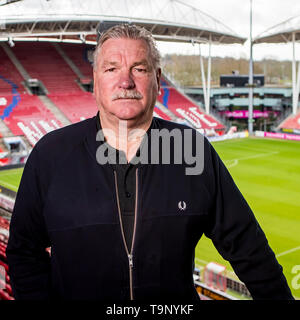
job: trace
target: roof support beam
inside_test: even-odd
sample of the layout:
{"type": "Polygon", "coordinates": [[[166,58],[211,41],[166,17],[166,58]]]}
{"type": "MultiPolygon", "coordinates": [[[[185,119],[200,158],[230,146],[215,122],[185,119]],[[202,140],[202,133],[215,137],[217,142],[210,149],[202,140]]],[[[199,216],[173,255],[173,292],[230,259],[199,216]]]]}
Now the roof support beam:
{"type": "Polygon", "coordinates": [[[55,23],[57,22],[54,22],[51,27],[50,30],[53,32],[54,31],[57,24],[55,23]]]}
{"type": "Polygon", "coordinates": [[[156,24],[155,24],[151,27],[150,31],[152,34],[155,28],[156,28],[156,24]]]}
{"type": "Polygon", "coordinates": [[[254,102],[253,95],[253,72],[254,74],[253,65],[253,47],[252,28],[252,0],[250,0],[250,40],[249,38],[250,46],[250,50],[249,69],[249,78],[248,82],[249,86],[248,100],[249,98],[248,115],[248,129],[249,135],[253,135],[253,121],[254,123],[253,114],[253,106],[254,102]]]}
{"type": "MultiPolygon", "coordinates": [[[[46,32],[55,33],[59,36],[61,32],[66,32],[66,30],[70,30],[70,26],[72,25],[71,29],[80,32],[93,31],[96,33],[94,26],[100,22],[110,22],[110,19],[105,17],[99,16],[88,17],[80,16],[70,21],[70,17],[56,19],[51,16],[48,20],[44,17],[25,19],[21,22],[16,19],[5,19],[5,29],[0,29],[0,36],[5,37],[15,37],[22,33],[25,33],[21,36],[25,36],[26,30],[31,30],[30,37],[36,33],[46,32]]],[[[212,37],[212,42],[221,42],[217,39],[221,39],[223,43],[238,43],[243,44],[246,39],[241,37],[216,31],[210,31],[207,29],[200,28],[197,26],[188,26],[180,24],[173,24],[169,22],[162,23],[161,21],[151,20],[148,19],[144,21],[142,19],[138,21],[133,20],[132,23],[146,27],[149,30],[157,37],[167,37],[172,41],[177,41],[178,36],[178,41],[189,42],[193,38],[199,40],[203,38],[206,42],[210,41],[208,40],[210,32],[212,37]],[[179,36],[181,34],[184,36],[179,36]]],[[[119,22],[132,21],[126,17],[119,22]]]]}
{"type": "Polygon", "coordinates": [[[35,22],[34,22],[30,31],[31,34],[34,30],[37,23],[35,22]]]}
{"type": "Polygon", "coordinates": [[[201,52],[201,45],[199,42],[199,52],[200,62],[200,66],[202,82],[203,93],[205,109],[206,109],[207,103],[207,97],[206,84],[206,80],[204,68],[203,58],[201,52]]]}
{"type": "Polygon", "coordinates": [[[207,81],[206,78],[202,54],[201,53],[201,45],[199,42],[199,48],[200,66],[202,82],[203,93],[205,109],[205,110],[208,115],[210,112],[210,98],[211,78],[211,46],[212,42],[211,40],[211,36],[210,34],[210,39],[208,43],[209,47],[208,63],[207,68],[207,81]]]}
{"type": "Polygon", "coordinates": [[[224,35],[220,37],[218,42],[221,43],[224,38],[224,35]]]}
{"type": "Polygon", "coordinates": [[[179,31],[183,28],[180,27],[179,26],[174,34],[175,36],[178,35],[179,31]]]}
{"type": "Polygon", "coordinates": [[[71,22],[71,20],[67,22],[64,27],[62,31],[65,32],[67,31],[67,29],[69,26],[71,22]]]}
{"type": "Polygon", "coordinates": [[[211,39],[212,37],[210,33],[209,38],[209,44],[208,42],[209,48],[208,66],[207,75],[207,100],[206,113],[209,114],[210,112],[210,97],[211,79],[211,43],[212,43],[211,39]]]}
{"type": "Polygon", "coordinates": [[[280,35],[286,43],[290,41],[282,34],[280,35]]]}

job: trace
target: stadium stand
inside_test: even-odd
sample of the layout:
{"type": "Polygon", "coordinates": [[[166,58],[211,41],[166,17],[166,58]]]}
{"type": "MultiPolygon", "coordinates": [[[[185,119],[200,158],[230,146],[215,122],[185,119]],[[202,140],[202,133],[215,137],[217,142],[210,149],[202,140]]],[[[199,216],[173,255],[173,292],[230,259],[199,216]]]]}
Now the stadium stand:
{"type": "MultiPolygon", "coordinates": [[[[70,122],[75,123],[95,115],[97,111],[96,102],[91,92],[86,91],[78,84],[83,80],[91,81],[93,76],[91,61],[91,47],[84,44],[65,43],[55,44],[48,42],[17,42],[11,50],[18,62],[29,76],[40,81],[47,97],[62,113],[70,122]],[[80,80],[78,74],[82,75],[80,80]]],[[[0,117],[11,131],[13,135],[24,135],[32,146],[46,133],[62,126],[62,122],[58,120],[47,104],[36,95],[32,95],[22,84],[24,79],[2,47],[0,47],[0,57],[6,64],[0,68],[0,105],[2,112],[0,117]]],[[[173,121],[177,119],[185,120],[192,126],[200,130],[215,131],[222,135],[224,131],[224,126],[211,116],[206,114],[189,98],[179,91],[164,75],[161,82],[161,92],[154,110],[154,116],[173,121]]]]}
{"type": "MultiPolygon", "coordinates": [[[[66,93],[65,95],[59,94],[49,94],[48,96],[51,100],[67,117],[70,121],[74,123],[85,119],[94,116],[97,111],[97,108],[95,100],[91,93],[87,92],[80,92],[78,93],[66,93]]],[[[68,43],[60,44],[60,46],[65,53],[72,61],[80,71],[86,79],[92,79],[93,75],[92,66],[88,57],[90,47],[88,46],[68,43]]],[[[157,106],[156,106],[154,111],[154,115],[158,117],[162,118],[166,120],[171,120],[171,118],[166,114],[157,106]]]]}
{"type": "Polygon", "coordinates": [[[81,72],[84,77],[91,79],[93,78],[93,72],[91,66],[90,60],[88,56],[90,51],[91,53],[92,51],[92,47],[81,45],[69,43],[62,43],[64,44],[59,44],[59,45],[62,49],[73,62],[81,72]]]}
{"type": "Polygon", "coordinates": [[[47,108],[45,107],[37,96],[26,94],[15,94],[12,95],[1,96],[7,100],[7,105],[2,114],[1,117],[4,122],[14,135],[25,135],[32,146],[44,135],[44,134],[62,126],[61,124],[47,108]]]}
{"type": "Polygon", "coordinates": [[[8,268],[6,256],[6,252],[5,254],[8,239],[9,229],[9,221],[4,218],[0,216],[0,300],[14,300],[12,290],[10,283],[10,279],[8,273],[8,268]]]}
{"type": "MultiPolygon", "coordinates": [[[[0,160],[0,167],[3,166],[8,165],[10,163],[10,159],[6,157],[2,157],[1,155],[0,160]]],[[[5,152],[1,147],[0,145],[0,156],[3,152],[5,155],[5,152]]],[[[0,137],[1,139],[1,135],[0,137]]]]}
{"type": "Polygon", "coordinates": [[[296,115],[292,115],[290,116],[282,122],[279,126],[280,129],[285,129],[293,131],[295,130],[300,132],[300,113],[299,111],[296,115]]]}
{"type": "Polygon", "coordinates": [[[51,43],[43,42],[19,42],[13,49],[14,54],[33,79],[37,79],[41,81],[49,93],[60,93],[64,94],[65,92],[72,93],[83,91],[76,82],[77,78],[76,74],[72,70],[65,62],[51,43]]]}
{"type": "Polygon", "coordinates": [[[177,90],[164,75],[161,80],[161,94],[158,98],[159,102],[161,103],[178,117],[186,120],[194,127],[198,129],[211,130],[213,129],[217,131],[221,134],[224,132],[224,126],[219,122],[211,116],[206,114],[200,110],[199,106],[193,102],[186,96],[182,93],[177,90]]]}
{"type": "Polygon", "coordinates": [[[73,123],[92,117],[97,113],[97,107],[95,99],[91,93],[82,91],[82,92],[59,95],[53,94],[47,95],[50,99],[66,116],[69,120],[73,123]]]}
{"type": "MultiPolygon", "coordinates": [[[[25,93],[26,91],[23,85],[22,86],[22,81],[24,80],[1,46],[0,47],[0,62],[1,60],[0,67],[0,98],[1,100],[2,95],[7,94],[12,94],[17,88],[20,93],[25,93]]],[[[3,105],[0,100],[0,108],[3,105]]]]}
{"type": "Polygon", "coordinates": [[[162,118],[162,119],[170,121],[172,119],[165,113],[156,105],[154,108],[153,114],[155,117],[162,118]]]}

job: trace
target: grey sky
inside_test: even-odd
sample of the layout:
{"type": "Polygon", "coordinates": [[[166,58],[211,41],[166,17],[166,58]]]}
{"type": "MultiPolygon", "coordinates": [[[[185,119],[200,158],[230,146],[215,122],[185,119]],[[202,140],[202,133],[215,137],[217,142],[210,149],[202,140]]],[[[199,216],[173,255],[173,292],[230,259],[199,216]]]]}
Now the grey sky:
{"type": "MultiPolygon", "coordinates": [[[[247,38],[249,37],[250,30],[249,23],[249,16],[250,0],[185,0],[185,2],[194,6],[225,24],[238,34],[247,38]]],[[[300,15],[300,0],[253,0],[253,38],[267,29],[288,19],[295,16],[300,15]]],[[[292,59],[292,48],[291,44],[283,44],[271,45],[261,44],[254,46],[253,51],[254,59],[272,58],[280,59],[292,59]]],[[[232,56],[237,58],[242,57],[249,57],[249,46],[248,42],[243,46],[239,45],[219,46],[212,46],[212,56],[232,56]]],[[[176,44],[167,44],[159,43],[159,47],[163,53],[170,52],[186,53],[187,54],[198,53],[198,48],[193,48],[192,45],[176,44]]],[[[296,49],[296,57],[300,60],[300,49],[297,44],[296,49]]],[[[203,51],[204,56],[208,54],[207,46],[203,45],[203,51]]]]}

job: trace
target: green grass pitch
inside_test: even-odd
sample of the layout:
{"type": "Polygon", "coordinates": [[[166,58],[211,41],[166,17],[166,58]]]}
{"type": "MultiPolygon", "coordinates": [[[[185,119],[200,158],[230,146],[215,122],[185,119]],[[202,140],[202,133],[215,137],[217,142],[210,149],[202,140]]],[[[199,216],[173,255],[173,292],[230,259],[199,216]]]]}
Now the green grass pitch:
{"type": "MultiPolygon", "coordinates": [[[[295,297],[300,297],[300,289],[293,283],[299,283],[296,278],[294,266],[300,265],[300,142],[269,139],[247,138],[212,143],[214,147],[227,167],[240,190],[249,204],[266,235],[270,245],[276,255],[279,262],[282,266],[289,285],[295,297]]],[[[196,264],[202,266],[211,261],[226,265],[228,272],[232,270],[230,264],[222,258],[214,247],[210,239],[203,236],[199,242],[195,252],[196,264]]]]}
{"type": "Polygon", "coordinates": [[[17,192],[20,182],[23,170],[23,168],[18,168],[16,169],[11,169],[0,171],[0,185],[16,192],[17,192]]]}
{"type": "MultiPolygon", "coordinates": [[[[292,272],[294,266],[300,265],[300,142],[267,139],[247,138],[212,143],[233,177],[237,185],[247,201],[264,231],[271,247],[277,256],[278,261],[282,266],[290,287],[295,297],[300,297],[300,289],[292,285],[296,274],[292,272]]],[[[231,265],[220,256],[209,239],[203,236],[196,249],[196,265],[203,266],[208,262],[212,261],[220,263],[227,267],[228,272],[232,271],[231,265]]],[[[12,169],[0,172],[0,184],[15,191],[18,187],[23,169],[12,169]]]]}

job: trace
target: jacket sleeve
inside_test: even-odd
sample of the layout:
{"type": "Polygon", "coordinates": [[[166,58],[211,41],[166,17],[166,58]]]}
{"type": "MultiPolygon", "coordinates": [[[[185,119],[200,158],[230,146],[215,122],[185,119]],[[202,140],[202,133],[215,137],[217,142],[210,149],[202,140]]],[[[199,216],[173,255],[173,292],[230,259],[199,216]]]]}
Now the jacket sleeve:
{"type": "Polygon", "coordinates": [[[209,216],[207,228],[205,235],[211,238],[216,248],[225,260],[229,261],[240,280],[244,282],[252,296],[256,300],[288,300],[293,299],[292,295],[282,271],[282,268],[277,261],[273,252],[269,245],[265,235],[250,208],[234,182],[228,171],[212,146],[209,160],[213,167],[214,172],[212,175],[214,195],[212,208],[209,216]]]}
{"type": "Polygon", "coordinates": [[[38,163],[36,150],[34,148],[28,159],[24,169],[15,204],[10,225],[10,233],[6,252],[9,268],[9,274],[14,296],[16,300],[44,300],[49,298],[50,276],[51,272],[50,267],[50,258],[46,248],[50,246],[44,221],[42,214],[41,186],[39,180],[39,175],[37,171],[38,163]]]}

